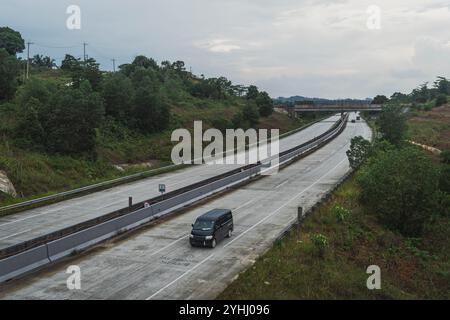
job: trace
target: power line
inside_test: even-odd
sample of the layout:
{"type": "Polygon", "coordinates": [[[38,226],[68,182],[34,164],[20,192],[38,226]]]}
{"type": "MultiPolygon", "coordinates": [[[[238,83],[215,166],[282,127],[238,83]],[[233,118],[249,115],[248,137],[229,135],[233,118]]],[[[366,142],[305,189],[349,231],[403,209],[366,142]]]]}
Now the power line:
{"type": "Polygon", "coordinates": [[[49,48],[54,49],[67,49],[76,48],[81,46],[81,44],[77,45],[65,46],[58,46],[48,45],[37,43],[33,44],[39,47],[49,48]]]}

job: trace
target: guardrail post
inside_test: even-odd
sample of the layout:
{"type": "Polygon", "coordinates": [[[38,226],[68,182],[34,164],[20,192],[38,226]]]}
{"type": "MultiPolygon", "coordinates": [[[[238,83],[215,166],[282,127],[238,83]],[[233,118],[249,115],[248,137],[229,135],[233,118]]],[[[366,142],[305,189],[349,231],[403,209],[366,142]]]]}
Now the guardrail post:
{"type": "Polygon", "coordinates": [[[298,218],[297,225],[297,237],[300,238],[300,232],[301,226],[303,219],[303,207],[298,207],[297,220],[298,218]]]}
{"type": "Polygon", "coordinates": [[[131,197],[129,197],[129,207],[131,210],[133,203],[133,198],[131,197]]]}
{"type": "Polygon", "coordinates": [[[298,218],[298,225],[300,229],[300,226],[303,220],[303,207],[298,207],[298,215],[297,220],[298,218]]]}

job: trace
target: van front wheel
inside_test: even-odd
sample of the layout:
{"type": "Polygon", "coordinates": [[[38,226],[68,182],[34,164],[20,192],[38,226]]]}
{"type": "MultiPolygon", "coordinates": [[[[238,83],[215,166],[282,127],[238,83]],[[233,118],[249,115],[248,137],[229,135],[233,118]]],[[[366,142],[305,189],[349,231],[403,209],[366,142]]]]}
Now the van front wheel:
{"type": "Polygon", "coordinates": [[[231,228],[228,232],[227,237],[230,238],[232,237],[232,232],[231,228]]]}
{"type": "Polygon", "coordinates": [[[211,242],[211,248],[215,248],[217,243],[216,244],[216,239],[213,239],[211,242]]]}

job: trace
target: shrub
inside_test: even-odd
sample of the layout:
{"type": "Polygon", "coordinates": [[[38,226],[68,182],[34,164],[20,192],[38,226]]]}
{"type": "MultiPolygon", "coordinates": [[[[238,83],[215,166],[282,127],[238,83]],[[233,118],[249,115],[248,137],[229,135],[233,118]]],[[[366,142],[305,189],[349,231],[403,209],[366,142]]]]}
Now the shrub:
{"type": "Polygon", "coordinates": [[[443,105],[447,103],[448,101],[447,96],[442,94],[440,95],[436,98],[435,105],[435,107],[438,107],[443,105]]]}
{"type": "Polygon", "coordinates": [[[441,160],[444,164],[450,164],[450,149],[448,149],[443,151],[442,150],[441,156],[440,154],[441,160]]]}
{"type": "Polygon", "coordinates": [[[377,120],[377,124],[384,139],[395,145],[400,145],[403,141],[407,128],[405,115],[402,112],[400,107],[394,106],[385,106],[378,119],[377,120]]]}
{"type": "Polygon", "coordinates": [[[328,239],[325,235],[321,234],[314,234],[311,236],[311,240],[314,247],[319,256],[323,257],[327,248],[329,247],[328,239]]]}
{"type": "Polygon", "coordinates": [[[371,148],[371,143],[367,140],[365,139],[361,136],[356,136],[351,140],[351,144],[350,148],[347,152],[348,160],[349,158],[350,166],[354,169],[355,169],[360,166],[367,157],[369,155],[371,148]]]}
{"type": "Polygon", "coordinates": [[[343,222],[343,221],[347,220],[351,213],[351,211],[341,206],[337,205],[332,209],[332,211],[336,218],[339,222],[343,222]]]}
{"type": "Polygon", "coordinates": [[[439,172],[430,158],[425,155],[421,150],[415,147],[406,147],[399,150],[392,150],[379,153],[361,173],[358,177],[358,182],[361,187],[361,200],[373,209],[383,224],[389,228],[398,231],[407,236],[417,236],[422,233],[424,225],[430,218],[436,206],[436,199],[438,195],[439,177],[439,172]]]}

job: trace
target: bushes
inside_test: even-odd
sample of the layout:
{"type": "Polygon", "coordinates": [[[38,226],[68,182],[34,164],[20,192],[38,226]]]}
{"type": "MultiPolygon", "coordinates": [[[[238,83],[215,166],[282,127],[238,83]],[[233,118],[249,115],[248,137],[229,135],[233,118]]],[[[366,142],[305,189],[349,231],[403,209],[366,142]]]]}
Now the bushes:
{"type": "Polygon", "coordinates": [[[80,89],[65,88],[50,88],[40,81],[35,80],[27,83],[23,88],[18,98],[20,105],[19,119],[15,134],[16,140],[20,146],[35,149],[40,146],[44,147],[47,151],[64,154],[77,154],[84,153],[90,156],[94,155],[96,130],[100,125],[104,114],[103,101],[98,93],[92,91],[89,82],[85,81],[80,85],[80,89]]]}
{"type": "Polygon", "coordinates": [[[443,94],[439,95],[436,99],[435,103],[435,107],[438,107],[443,105],[447,103],[448,101],[447,96],[443,94]]]}
{"type": "Polygon", "coordinates": [[[348,160],[349,158],[350,166],[354,169],[355,169],[360,166],[363,162],[369,155],[371,149],[371,145],[370,141],[367,140],[360,136],[359,136],[352,138],[350,148],[347,152],[348,160]]]}
{"type": "Polygon", "coordinates": [[[136,126],[141,132],[148,133],[153,133],[162,131],[168,127],[170,119],[170,114],[168,106],[159,94],[152,93],[148,88],[139,88],[136,93],[134,112],[134,119],[136,126]]]}
{"type": "Polygon", "coordinates": [[[400,107],[390,106],[384,106],[382,112],[377,120],[377,124],[384,139],[385,139],[392,144],[399,146],[402,143],[407,130],[406,119],[405,115],[402,112],[400,107]]]}
{"type": "Polygon", "coordinates": [[[257,123],[258,125],[259,119],[259,112],[256,103],[252,101],[248,101],[243,110],[243,119],[247,124],[247,126],[252,127],[256,126],[257,123]]]}
{"type": "Polygon", "coordinates": [[[327,247],[328,249],[328,245],[329,247],[328,238],[322,234],[314,234],[312,235],[311,236],[311,241],[317,254],[321,257],[324,257],[327,247]]]}
{"type": "Polygon", "coordinates": [[[336,218],[338,222],[342,222],[346,221],[349,217],[351,213],[351,211],[339,205],[336,205],[332,210],[332,211],[336,218]]]}
{"type": "Polygon", "coordinates": [[[44,129],[46,133],[45,138],[45,144],[47,149],[52,152],[56,152],[64,154],[73,154],[86,153],[91,156],[94,155],[96,134],[96,130],[100,125],[104,115],[104,110],[103,101],[98,93],[93,92],[88,82],[84,81],[81,85],[81,89],[71,89],[61,90],[55,93],[45,111],[48,116],[42,123],[44,129]]]}
{"type": "Polygon", "coordinates": [[[274,109],[274,105],[273,101],[270,97],[267,92],[260,92],[255,100],[259,110],[260,115],[263,117],[268,117],[273,113],[274,109]]]}
{"type": "Polygon", "coordinates": [[[15,56],[11,55],[4,49],[0,49],[0,101],[4,99],[9,99],[13,97],[17,87],[18,83],[17,78],[19,74],[20,70],[20,66],[19,62],[15,56]]]}
{"type": "Polygon", "coordinates": [[[131,80],[121,73],[115,73],[107,76],[102,83],[101,93],[105,103],[105,114],[114,118],[123,123],[125,123],[129,120],[131,111],[132,103],[134,96],[134,89],[131,80]]]}
{"type": "Polygon", "coordinates": [[[381,221],[389,228],[398,231],[407,236],[417,236],[422,233],[425,223],[429,221],[436,208],[435,201],[438,195],[439,173],[432,161],[420,150],[414,147],[406,147],[399,150],[392,150],[385,152],[380,152],[361,173],[357,180],[361,188],[361,195],[362,201],[373,209],[381,221]]]}

